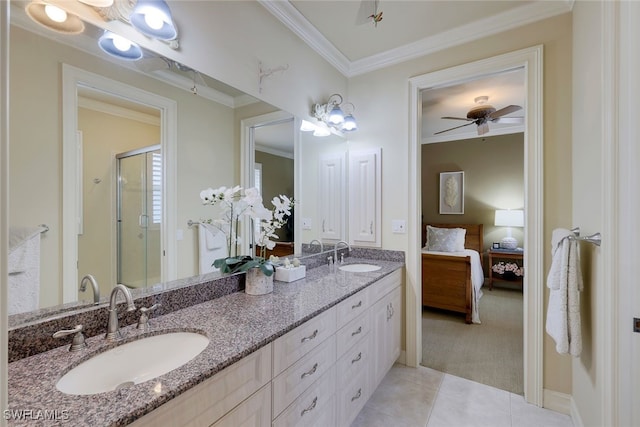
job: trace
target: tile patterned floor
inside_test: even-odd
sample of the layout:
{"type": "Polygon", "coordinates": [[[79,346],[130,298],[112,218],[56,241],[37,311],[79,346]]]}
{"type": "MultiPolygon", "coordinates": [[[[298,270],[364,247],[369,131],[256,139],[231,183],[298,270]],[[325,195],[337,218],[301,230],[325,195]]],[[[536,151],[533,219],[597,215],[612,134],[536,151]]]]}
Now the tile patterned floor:
{"type": "Polygon", "coordinates": [[[397,363],[389,372],[353,423],[351,427],[492,427],[574,427],[571,418],[567,415],[536,407],[525,402],[522,396],[447,374],[425,367],[411,368],[397,363]]]}

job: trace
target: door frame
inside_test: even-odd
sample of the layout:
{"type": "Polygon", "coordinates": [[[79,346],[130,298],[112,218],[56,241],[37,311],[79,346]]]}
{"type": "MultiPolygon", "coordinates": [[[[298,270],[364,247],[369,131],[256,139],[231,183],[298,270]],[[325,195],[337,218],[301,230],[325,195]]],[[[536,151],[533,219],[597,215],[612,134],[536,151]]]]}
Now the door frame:
{"type": "MultiPolygon", "coordinates": [[[[175,238],[177,229],[177,205],[176,200],[177,176],[177,105],[175,101],[67,64],[62,64],[62,113],[63,139],[62,150],[63,176],[62,188],[75,188],[78,181],[79,160],[77,155],[76,134],[78,127],[78,107],[77,86],[81,85],[160,110],[160,142],[163,158],[163,187],[166,195],[163,200],[161,234],[162,256],[161,267],[161,276],[163,281],[175,280],[177,276],[177,243],[175,238]]],[[[63,303],[76,301],[78,293],[77,261],[78,257],[77,218],[79,199],[77,191],[64,191],[62,203],[62,242],[63,260],[62,265],[63,303]]]]}
{"type": "Polygon", "coordinates": [[[421,157],[420,153],[422,112],[421,92],[427,89],[451,85],[483,76],[520,68],[525,69],[526,113],[524,141],[525,219],[524,246],[524,264],[527,274],[523,280],[524,298],[523,318],[524,322],[524,393],[527,401],[538,406],[543,406],[543,282],[543,130],[543,46],[539,45],[533,47],[450,68],[429,73],[409,79],[410,120],[409,169],[409,249],[407,253],[406,328],[406,361],[409,366],[417,366],[422,358],[421,295],[421,264],[420,260],[421,234],[421,157]]]}

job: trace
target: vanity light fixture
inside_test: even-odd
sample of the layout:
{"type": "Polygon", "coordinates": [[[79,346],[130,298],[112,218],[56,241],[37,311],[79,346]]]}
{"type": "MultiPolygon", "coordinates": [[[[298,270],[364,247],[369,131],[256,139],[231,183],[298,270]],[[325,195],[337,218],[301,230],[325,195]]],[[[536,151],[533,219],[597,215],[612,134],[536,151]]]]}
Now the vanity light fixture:
{"type": "Polygon", "coordinates": [[[315,124],[310,122],[306,120],[302,120],[301,126],[300,127],[300,131],[307,132],[313,132],[313,136],[321,137],[330,136],[331,132],[328,126],[323,123],[315,124]]]}
{"type": "Polygon", "coordinates": [[[129,18],[131,23],[137,30],[150,37],[166,41],[174,40],[177,36],[177,31],[173,21],[169,7],[164,0],[139,0],[129,18]]]}
{"type": "Polygon", "coordinates": [[[113,6],[114,0],[77,0],[80,2],[94,7],[105,8],[113,6]]]}
{"type": "Polygon", "coordinates": [[[143,53],[140,47],[136,44],[121,36],[107,30],[106,30],[100,38],[98,42],[99,47],[106,53],[117,58],[121,59],[134,61],[142,58],[143,53]]]}
{"type": "Polygon", "coordinates": [[[51,30],[66,34],[79,34],[83,32],[85,28],[83,21],[78,16],[68,13],[60,7],[42,1],[34,0],[27,5],[25,10],[28,16],[37,23],[51,30]]]}
{"type": "Polygon", "coordinates": [[[315,104],[313,111],[316,118],[328,126],[339,131],[352,131],[357,130],[357,124],[353,115],[353,111],[355,110],[355,106],[349,102],[343,102],[343,97],[338,94],[332,94],[329,98],[326,104],[315,104]],[[348,113],[345,115],[344,109],[348,113]]]}

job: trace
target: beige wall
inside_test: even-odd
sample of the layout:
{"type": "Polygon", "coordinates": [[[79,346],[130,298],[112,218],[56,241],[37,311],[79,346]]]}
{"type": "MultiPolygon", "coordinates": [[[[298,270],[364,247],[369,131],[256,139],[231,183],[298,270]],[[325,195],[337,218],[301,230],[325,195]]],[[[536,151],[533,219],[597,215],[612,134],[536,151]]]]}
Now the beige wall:
{"type": "MultiPolygon", "coordinates": [[[[505,228],[493,226],[495,209],[522,209],[524,205],[524,142],[523,133],[422,145],[422,207],[423,223],[480,223],[484,225],[484,248],[489,250],[492,242],[498,242],[507,235],[505,228]],[[439,173],[463,170],[465,174],[464,197],[464,215],[439,215],[439,173]]],[[[523,239],[523,228],[512,228],[512,234],[522,247],[523,239]]],[[[488,265],[484,265],[485,275],[488,275],[488,265]]]]}
{"type": "MultiPolygon", "coordinates": [[[[84,108],[78,108],[78,128],[82,131],[83,153],[83,234],[78,236],[78,279],[87,274],[92,274],[100,286],[101,295],[107,295],[117,281],[116,272],[117,261],[113,258],[116,253],[115,228],[115,202],[114,197],[116,190],[115,154],[157,144],[160,140],[160,129],[158,125],[154,125],[84,108]]],[[[79,294],[80,299],[91,299],[91,289],[79,294]]],[[[159,229],[152,232],[159,236],[159,229]]],[[[161,255],[158,250],[157,259],[161,255]]]]}
{"type": "MultiPolygon", "coordinates": [[[[571,218],[571,165],[568,160],[571,156],[571,121],[567,118],[571,111],[571,78],[572,22],[570,13],[469,43],[350,79],[348,97],[358,108],[359,131],[349,135],[351,146],[382,147],[383,181],[382,185],[383,203],[382,221],[383,231],[383,247],[387,249],[409,250],[406,235],[391,233],[391,219],[408,219],[409,159],[408,135],[409,94],[408,81],[411,77],[540,44],[544,45],[544,83],[543,102],[544,118],[544,222],[545,247],[550,246],[550,234],[553,228],[567,225],[571,218]]],[[[571,394],[571,360],[557,355],[545,338],[544,359],[544,388],[571,394]]],[[[550,265],[550,251],[545,251],[544,267],[547,272],[550,265]]],[[[533,283],[530,285],[543,287],[545,283],[533,283]]]]}
{"type": "MultiPolygon", "coordinates": [[[[270,200],[280,195],[285,195],[293,199],[294,189],[294,160],[287,158],[263,152],[255,151],[255,161],[262,164],[262,194],[264,206],[268,209],[274,208],[270,200]]],[[[293,231],[293,221],[291,221],[291,228],[287,232],[284,227],[276,231],[280,242],[285,242],[292,241],[293,231]]]]}

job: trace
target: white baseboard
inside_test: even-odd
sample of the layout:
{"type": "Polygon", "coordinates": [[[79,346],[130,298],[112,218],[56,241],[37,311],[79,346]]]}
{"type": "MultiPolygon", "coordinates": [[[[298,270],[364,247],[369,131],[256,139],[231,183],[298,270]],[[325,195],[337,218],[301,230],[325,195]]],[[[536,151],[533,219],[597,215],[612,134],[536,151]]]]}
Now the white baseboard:
{"type": "Polygon", "coordinates": [[[579,411],[572,396],[567,394],[545,389],[543,391],[543,407],[547,409],[568,415],[571,417],[574,427],[584,427],[579,411]]]}

